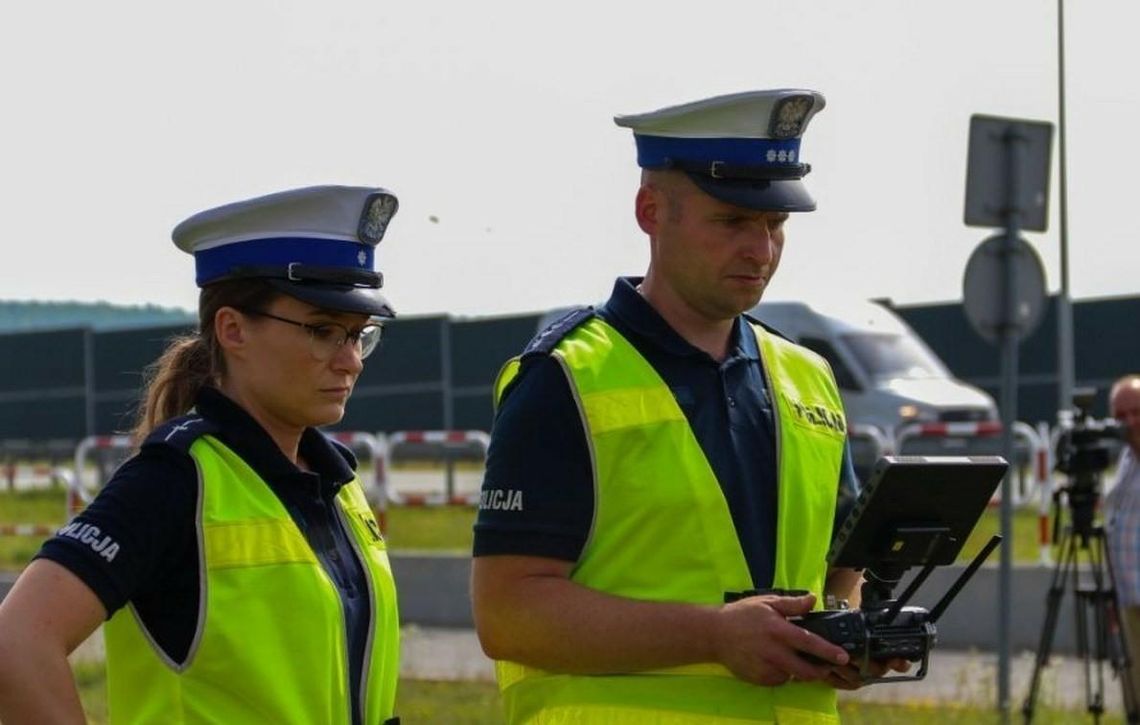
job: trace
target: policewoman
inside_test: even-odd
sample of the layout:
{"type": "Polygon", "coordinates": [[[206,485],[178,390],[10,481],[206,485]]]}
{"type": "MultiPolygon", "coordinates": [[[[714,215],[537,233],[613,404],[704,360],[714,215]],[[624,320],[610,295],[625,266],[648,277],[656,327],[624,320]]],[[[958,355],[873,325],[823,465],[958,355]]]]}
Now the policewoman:
{"type": "Polygon", "coordinates": [[[66,655],[105,621],[109,719],[115,723],[393,723],[399,637],[395,591],[383,540],[356,478],[354,455],[316,428],[339,422],[366,357],[374,350],[392,310],[378,292],[383,277],[374,268],[374,252],[397,208],[397,198],[385,189],[325,186],[299,189],[234,203],[191,216],[172,232],[177,247],[194,255],[200,292],[198,333],[172,342],[150,372],[136,430],[140,451],[117,471],[91,505],[44,545],[0,607],[0,718],[5,723],[83,722],[66,655]]]}
{"type": "Polygon", "coordinates": [[[742,314],[757,303],[781,260],[788,215],[816,208],[801,180],[809,169],[800,156],[801,135],[825,101],[816,91],[782,90],[738,93],[615,120],[634,131],[642,177],[635,203],[635,219],[649,239],[650,262],[645,277],[619,278],[603,306],[576,310],[535,337],[520,358],[507,364],[497,384],[498,405],[484,482],[474,544],[473,599],[476,624],[483,649],[494,659],[508,720],[513,723],[835,723],[837,719],[835,688],[857,688],[861,682],[843,650],[788,621],[821,606],[826,593],[853,599],[858,572],[828,569],[825,558],[835,526],[856,494],[839,394],[826,361],[742,314]]]}

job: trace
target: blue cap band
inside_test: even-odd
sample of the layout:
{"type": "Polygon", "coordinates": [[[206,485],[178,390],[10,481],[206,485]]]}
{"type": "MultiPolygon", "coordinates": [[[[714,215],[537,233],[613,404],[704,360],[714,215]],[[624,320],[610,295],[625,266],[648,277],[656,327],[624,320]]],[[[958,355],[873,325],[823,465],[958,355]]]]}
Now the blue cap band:
{"type": "Polygon", "coordinates": [[[196,281],[199,286],[224,278],[240,267],[251,266],[261,267],[279,265],[283,267],[293,263],[325,267],[338,267],[355,270],[373,270],[374,249],[371,245],[341,240],[302,238],[264,238],[228,244],[195,252],[196,270],[196,281]]]}
{"type": "Polygon", "coordinates": [[[638,153],[638,165],[642,168],[653,169],[668,168],[672,162],[705,163],[710,164],[715,161],[730,165],[751,166],[779,166],[799,163],[800,139],[706,138],[681,138],[635,134],[638,153]]]}

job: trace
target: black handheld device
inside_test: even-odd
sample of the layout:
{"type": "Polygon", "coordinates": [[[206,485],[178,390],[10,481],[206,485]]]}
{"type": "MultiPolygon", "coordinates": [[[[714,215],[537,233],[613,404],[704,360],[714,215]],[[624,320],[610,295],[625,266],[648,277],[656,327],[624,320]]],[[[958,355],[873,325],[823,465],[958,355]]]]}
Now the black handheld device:
{"type": "MultiPolygon", "coordinates": [[[[937,642],[936,621],[997,545],[1002,537],[994,535],[932,610],[906,605],[936,566],[952,564],[1008,469],[1007,461],[997,456],[959,457],[894,456],[879,459],[855,505],[833,540],[827,559],[830,566],[864,570],[860,608],[848,610],[846,602],[792,621],[845,649],[867,682],[894,682],[920,680],[926,676],[930,652],[937,642]],[[871,673],[870,663],[897,658],[921,663],[917,674],[876,677],[871,673]],[[923,567],[899,597],[891,595],[909,567],[923,567]]],[[[726,599],[738,599],[740,594],[729,594],[726,599]]]]}

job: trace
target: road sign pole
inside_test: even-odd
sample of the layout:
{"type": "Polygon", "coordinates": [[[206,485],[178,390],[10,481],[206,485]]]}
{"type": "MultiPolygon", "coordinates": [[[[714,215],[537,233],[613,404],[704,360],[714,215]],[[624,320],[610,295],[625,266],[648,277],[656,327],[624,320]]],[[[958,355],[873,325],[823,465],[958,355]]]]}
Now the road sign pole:
{"type": "MultiPolygon", "coordinates": [[[[1018,344],[1036,328],[1046,301],[1044,272],[1037,252],[1019,235],[1023,229],[1045,231],[1047,220],[1049,154],[1052,125],[1044,122],[974,115],[970,123],[965,220],[966,225],[996,227],[1005,230],[982,242],[968,260],[963,285],[963,305],[969,322],[981,336],[999,347],[1001,360],[1001,408],[1003,428],[1003,453],[1010,466],[1001,487],[1001,530],[1006,542],[1012,541],[1013,476],[1016,465],[1013,430],[1017,415],[1018,344]]],[[[1010,658],[1012,623],[1012,546],[1001,547],[998,607],[998,652],[999,656],[997,705],[1003,722],[1010,721],[1010,658]]]]}
{"type": "Polygon", "coordinates": [[[1060,287],[1057,300],[1058,407],[1058,411],[1068,410],[1073,403],[1074,367],[1072,306],[1069,285],[1069,257],[1068,253],[1066,125],[1064,31],[1063,0],[1057,0],[1058,28],[1058,100],[1059,204],[1059,261],[1060,287]]]}
{"type": "MultiPolygon", "coordinates": [[[[1019,185],[1021,143],[1023,139],[1014,126],[1009,126],[1003,138],[1007,161],[1007,203],[1005,207],[1006,226],[1002,260],[1004,282],[1001,339],[1003,453],[1010,465],[1001,484],[1002,491],[1000,513],[1003,541],[1013,542],[1012,521],[1013,477],[1016,466],[1013,431],[1016,418],[1018,351],[1018,331],[1015,292],[1018,288],[1017,267],[1013,258],[1017,251],[1016,243],[1020,233],[1019,185]]],[[[1012,547],[1007,545],[1000,548],[999,623],[998,629],[999,651],[998,707],[1004,721],[1008,721],[1010,709],[1010,659],[1012,619],[1011,614],[1012,589],[1011,585],[1012,547]]]]}

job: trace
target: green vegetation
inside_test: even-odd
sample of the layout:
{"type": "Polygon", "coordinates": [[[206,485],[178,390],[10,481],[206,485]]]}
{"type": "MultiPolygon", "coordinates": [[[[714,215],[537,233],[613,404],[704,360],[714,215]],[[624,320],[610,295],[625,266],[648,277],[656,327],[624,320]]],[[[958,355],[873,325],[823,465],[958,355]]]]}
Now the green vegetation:
{"type": "Polygon", "coordinates": [[[83,708],[87,716],[88,723],[95,725],[102,725],[107,722],[107,702],[105,682],[106,678],[106,671],[103,662],[87,662],[83,663],[74,663],[72,667],[83,708]]]}
{"type": "Polygon", "coordinates": [[[497,686],[489,682],[468,682],[401,680],[397,692],[396,712],[404,723],[452,723],[468,725],[503,723],[503,716],[497,686]]]}
{"type": "MultiPolygon", "coordinates": [[[[401,680],[398,691],[396,711],[406,723],[445,723],[461,725],[487,725],[503,723],[497,687],[491,682],[445,682],[414,680],[401,680]]],[[[991,708],[981,706],[976,702],[968,702],[958,705],[928,702],[915,702],[903,704],[877,704],[843,700],[840,704],[841,721],[846,725],[985,725],[1001,723],[1000,715],[991,708]]],[[[105,672],[101,665],[86,664],[75,667],[81,698],[90,723],[98,725],[106,722],[105,672]]],[[[1063,710],[1047,707],[1038,707],[1036,720],[1056,725],[1081,724],[1091,721],[1085,710],[1063,710]]],[[[1101,722],[1111,725],[1124,722],[1120,715],[1112,713],[1104,716],[1101,722]]]]}
{"type": "Polygon", "coordinates": [[[445,507],[392,507],[387,513],[387,538],[390,549],[417,549],[448,550],[466,553],[471,551],[473,536],[472,526],[475,516],[475,508],[466,506],[449,506],[445,507]]]}
{"type": "MultiPolygon", "coordinates": [[[[0,492],[0,524],[44,524],[56,527],[62,525],[65,518],[65,492],[59,489],[14,492],[0,492]]],[[[45,536],[18,536],[0,535],[0,570],[20,570],[38,550],[45,536]]]]}
{"type": "Polygon", "coordinates": [[[18,571],[28,564],[33,556],[38,552],[44,537],[20,536],[1,536],[0,541],[0,571],[18,571]]]}
{"type": "MultiPolygon", "coordinates": [[[[842,725],[997,725],[1003,721],[996,709],[979,707],[976,702],[959,705],[944,703],[917,702],[902,704],[877,704],[851,701],[840,703],[840,713],[842,725]]],[[[1083,725],[1092,721],[1091,716],[1083,710],[1064,710],[1053,708],[1037,707],[1034,721],[1054,725],[1083,725]]],[[[1124,722],[1122,716],[1114,714],[1105,714],[1100,721],[1106,725],[1115,725],[1124,722]]],[[[1021,721],[1020,712],[1013,712],[1010,721],[1021,721]]]]}
{"type": "MultiPolygon", "coordinates": [[[[1040,559],[1038,511],[1029,509],[1015,509],[1013,513],[1013,523],[1012,560],[1017,563],[1036,563],[1040,559]]],[[[985,512],[968,539],[959,556],[959,562],[967,563],[977,554],[993,535],[999,533],[1001,528],[999,507],[990,507],[985,512]]],[[[1000,547],[989,555],[987,562],[995,565],[1000,559],[1000,547]]],[[[1008,541],[1003,541],[1002,546],[1010,545],[1008,541]]]]}
{"type": "Polygon", "coordinates": [[[0,331],[6,332],[58,328],[92,327],[96,329],[123,329],[133,327],[150,327],[172,325],[194,326],[197,316],[189,310],[151,305],[116,305],[105,302],[43,301],[0,301],[0,331]]]}
{"type": "Polygon", "coordinates": [[[61,489],[45,489],[14,492],[5,491],[0,492],[0,523],[46,523],[61,524],[65,516],[65,492],[61,489]]]}
{"type": "MultiPolygon", "coordinates": [[[[472,543],[475,508],[465,506],[441,507],[393,507],[387,513],[388,546],[394,550],[436,550],[454,552],[470,552],[472,543]]],[[[65,493],[59,490],[0,492],[0,523],[39,523],[61,525],[63,520],[65,493]]],[[[1036,510],[1022,509],[1014,511],[1013,561],[1030,564],[1039,561],[1038,516],[1036,510]]],[[[36,553],[43,537],[0,536],[0,570],[18,570],[36,553]]],[[[1000,513],[998,507],[992,507],[985,512],[963,549],[960,560],[968,562],[1000,527],[1000,513]]],[[[991,564],[997,562],[1000,555],[996,552],[989,557],[991,564]]]]}
{"type": "MultiPolygon", "coordinates": [[[[412,680],[402,680],[398,688],[396,709],[405,723],[447,723],[452,724],[501,723],[503,719],[496,685],[488,682],[443,682],[412,680]]],[[[101,664],[82,664],[73,666],[81,700],[89,723],[100,725],[107,722],[107,705],[105,687],[105,667],[101,664]]]]}
{"type": "MultiPolygon", "coordinates": [[[[476,511],[471,507],[450,506],[446,507],[417,507],[395,508],[388,512],[388,539],[392,549],[422,549],[470,552],[472,544],[472,525],[476,511]]],[[[56,526],[63,525],[65,493],[58,490],[39,491],[0,492],[0,523],[38,523],[56,526]]],[[[20,570],[38,550],[45,536],[0,536],[0,570],[20,570]]]]}

